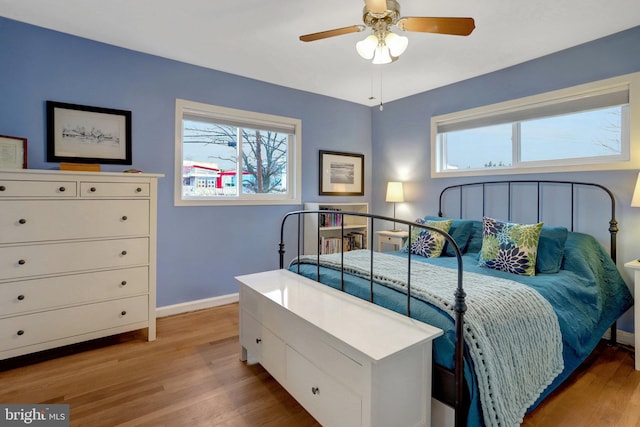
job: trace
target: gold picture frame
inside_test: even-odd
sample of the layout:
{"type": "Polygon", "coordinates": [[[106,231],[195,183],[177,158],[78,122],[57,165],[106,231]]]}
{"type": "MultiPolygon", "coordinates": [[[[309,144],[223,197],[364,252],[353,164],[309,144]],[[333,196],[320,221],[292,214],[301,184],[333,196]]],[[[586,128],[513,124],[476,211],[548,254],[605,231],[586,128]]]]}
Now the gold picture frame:
{"type": "Polygon", "coordinates": [[[27,169],[27,139],[18,137],[10,136],[0,135],[0,169],[27,169]]]}

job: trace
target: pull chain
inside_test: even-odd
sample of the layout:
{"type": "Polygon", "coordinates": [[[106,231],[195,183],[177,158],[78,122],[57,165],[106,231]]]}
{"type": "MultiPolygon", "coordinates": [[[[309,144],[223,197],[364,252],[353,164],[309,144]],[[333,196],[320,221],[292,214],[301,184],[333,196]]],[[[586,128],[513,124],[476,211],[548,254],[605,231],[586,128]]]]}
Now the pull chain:
{"type": "Polygon", "coordinates": [[[368,99],[369,100],[371,101],[375,99],[374,92],[374,66],[371,66],[370,71],[371,69],[370,78],[370,95],[368,99]]]}
{"type": "Polygon", "coordinates": [[[382,69],[380,66],[379,70],[380,70],[379,76],[380,84],[380,100],[379,109],[382,113],[384,106],[383,108],[382,95],[382,69]]]}

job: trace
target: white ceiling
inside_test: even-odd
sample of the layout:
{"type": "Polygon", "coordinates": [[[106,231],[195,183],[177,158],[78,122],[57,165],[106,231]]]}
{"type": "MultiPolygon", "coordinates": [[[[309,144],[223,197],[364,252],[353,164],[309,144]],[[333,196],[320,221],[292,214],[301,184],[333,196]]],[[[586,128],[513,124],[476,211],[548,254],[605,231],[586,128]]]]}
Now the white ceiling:
{"type": "Polygon", "coordinates": [[[299,42],[300,35],[362,23],[362,0],[71,0],[0,0],[0,16],[131,49],[289,87],[368,105],[390,101],[500,69],[640,25],[640,0],[400,0],[402,16],[433,16],[474,17],[477,29],[468,37],[418,33],[404,33],[409,39],[409,47],[396,63],[375,67],[357,55],[354,44],[366,36],[368,32],[350,34],[308,43],[299,42]]]}

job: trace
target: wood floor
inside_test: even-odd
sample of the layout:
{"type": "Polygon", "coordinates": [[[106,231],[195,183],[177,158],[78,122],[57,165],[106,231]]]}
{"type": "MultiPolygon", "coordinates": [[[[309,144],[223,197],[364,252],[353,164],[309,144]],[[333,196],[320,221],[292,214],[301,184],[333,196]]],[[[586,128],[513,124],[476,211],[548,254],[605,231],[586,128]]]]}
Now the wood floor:
{"type": "MultiPolygon", "coordinates": [[[[143,332],[136,332],[52,352],[36,357],[26,357],[0,362],[0,403],[65,403],[70,405],[72,426],[285,426],[318,426],[315,420],[276,382],[258,365],[249,366],[239,360],[240,347],[238,341],[238,305],[230,305],[166,318],[158,319],[158,339],[147,343],[143,332]]],[[[640,373],[633,370],[633,353],[625,349],[603,345],[597,349],[595,356],[561,389],[525,419],[524,426],[640,426],[640,373]]]]}

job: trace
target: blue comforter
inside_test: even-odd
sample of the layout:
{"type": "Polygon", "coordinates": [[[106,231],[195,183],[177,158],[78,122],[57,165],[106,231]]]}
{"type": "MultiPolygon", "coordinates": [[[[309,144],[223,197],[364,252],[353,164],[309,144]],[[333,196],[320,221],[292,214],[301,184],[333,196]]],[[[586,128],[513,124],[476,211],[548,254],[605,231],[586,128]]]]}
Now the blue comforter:
{"type": "MultiPolygon", "coordinates": [[[[553,307],[557,315],[563,339],[564,370],[542,394],[536,403],[529,410],[534,408],[566,379],[593,350],[612,323],[633,305],[633,298],[610,257],[598,242],[591,236],[580,233],[569,233],[565,246],[565,251],[561,270],[554,274],[538,274],[534,276],[520,276],[479,266],[476,253],[468,253],[463,256],[464,270],[518,281],[538,291],[553,307]]],[[[434,360],[436,364],[452,369],[455,340],[453,321],[448,314],[422,301],[412,298],[411,317],[436,326],[444,330],[445,334],[434,342],[434,360]]],[[[482,410],[480,406],[477,386],[470,357],[465,354],[465,377],[469,386],[471,401],[468,422],[468,426],[483,426],[482,410]]],[[[406,296],[381,284],[374,284],[374,303],[404,314],[406,307],[406,296]]],[[[345,291],[364,299],[369,299],[369,280],[345,274],[345,291]]],[[[321,282],[336,288],[340,288],[341,276],[339,271],[321,268],[321,282]]],[[[457,269],[457,259],[452,257],[425,258],[413,255],[411,260],[426,262],[457,269]]],[[[289,269],[297,272],[300,267],[300,273],[315,280],[317,275],[317,266],[309,264],[293,265],[289,269]]],[[[407,253],[395,252],[399,257],[406,258],[407,253]]]]}

